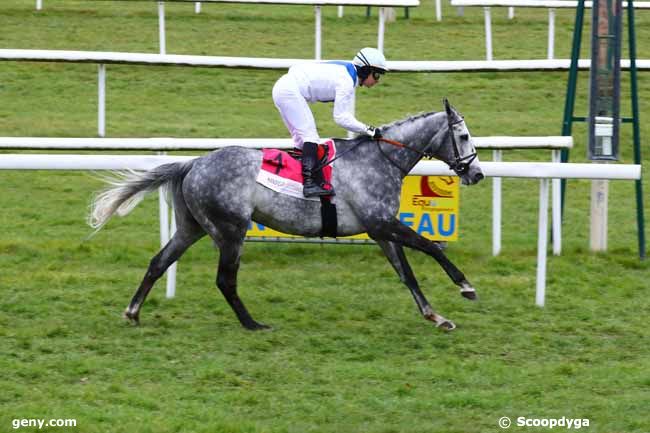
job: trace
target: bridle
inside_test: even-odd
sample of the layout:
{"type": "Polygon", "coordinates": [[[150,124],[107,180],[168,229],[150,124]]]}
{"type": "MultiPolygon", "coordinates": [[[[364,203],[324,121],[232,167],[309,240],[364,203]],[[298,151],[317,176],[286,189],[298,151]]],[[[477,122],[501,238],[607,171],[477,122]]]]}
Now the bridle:
{"type": "MultiPolygon", "coordinates": [[[[467,155],[461,157],[460,152],[453,129],[453,126],[464,122],[464,118],[453,123],[449,116],[447,116],[448,122],[448,131],[452,144],[455,159],[451,162],[446,162],[450,169],[455,172],[458,176],[462,176],[468,172],[470,164],[476,159],[477,155],[476,149],[475,151],[467,155]]],[[[433,158],[435,154],[429,149],[430,145],[422,151],[413,147],[397,141],[382,137],[377,139],[377,143],[384,142],[400,148],[404,148],[419,154],[423,158],[433,158]]],[[[402,167],[385,153],[380,145],[379,147],[381,152],[388,161],[406,175],[409,171],[402,167]]]]}
{"type": "Polygon", "coordinates": [[[459,147],[458,147],[453,129],[454,125],[456,125],[464,122],[464,119],[454,122],[452,122],[448,115],[448,126],[455,158],[453,162],[447,164],[457,175],[461,176],[465,174],[469,171],[469,167],[472,162],[476,159],[477,155],[476,149],[475,151],[467,155],[461,157],[459,147]]]}

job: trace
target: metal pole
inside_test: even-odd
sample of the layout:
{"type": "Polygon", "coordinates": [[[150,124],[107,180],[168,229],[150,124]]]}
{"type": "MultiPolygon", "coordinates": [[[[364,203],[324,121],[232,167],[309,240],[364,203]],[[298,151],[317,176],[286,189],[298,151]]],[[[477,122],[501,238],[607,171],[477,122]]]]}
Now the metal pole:
{"type": "MultiPolygon", "coordinates": [[[[169,231],[170,228],[169,223],[169,208],[166,201],[165,196],[164,190],[161,186],[159,189],[159,215],[160,237],[161,249],[168,243],[170,238],[169,231]]],[[[166,155],[166,152],[158,152],[159,155],[166,155]]]]}
{"type": "Polygon", "coordinates": [[[486,40],[486,60],[490,61],[493,60],[492,51],[492,41],[491,20],[491,16],[490,7],[484,7],[485,34],[486,40]]]}
{"type": "Polygon", "coordinates": [[[105,64],[99,64],[98,67],[98,137],[105,137],[105,94],[106,69],[105,64]]]}
{"type": "Polygon", "coordinates": [[[508,10],[508,19],[514,19],[515,14],[515,10],[514,7],[509,7],[508,10]]]}
{"type": "Polygon", "coordinates": [[[201,2],[196,2],[195,5],[195,13],[198,14],[201,12],[201,2]]]}
{"type": "MultiPolygon", "coordinates": [[[[584,0],[579,0],[577,9],[574,27],[571,62],[566,95],[562,131],[561,135],[566,136],[572,135],[572,128],[576,91],[578,72],[578,63],[580,52],[581,41],[584,16],[584,0]]],[[[563,216],[566,188],[566,179],[561,179],[561,213],[563,216]]],[[[569,149],[563,149],[561,153],[561,163],[569,162],[569,149]]]]}
{"type": "MultiPolygon", "coordinates": [[[[166,298],[170,299],[175,297],[176,282],[177,266],[177,262],[173,262],[167,270],[166,293],[166,298]]],[[[175,214],[172,207],[171,218],[170,236],[173,236],[176,231],[176,223],[175,214]]]]}
{"type": "Polygon", "coordinates": [[[536,305],[540,307],[544,307],[545,301],[546,276],[547,248],[548,244],[547,240],[548,234],[548,191],[549,179],[540,179],[539,212],[538,235],[537,269],[536,288],[536,305]]]}
{"type": "Polygon", "coordinates": [[[382,54],[384,50],[384,34],[385,26],[386,12],[384,7],[380,7],[379,11],[378,37],[377,48],[382,54]]]}
{"type": "MultiPolygon", "coordinates": [[[[502,215],[502,192],[501,183],[502,179],[498,177],[494,177],[492,180],[493,185],[492,198],[493,217],[492,226],[492,234],[493,256],[499,255],[501,250],[501,237],[502,215]]],[[[502,162],[502,150],[498,149],[493,149],[493,161],[498,162],[502,162]]]]}
{"type": "Polygon", "coordinates": [[[315,60],[321,60],[321,6],[315,6],[315,60]]]}
{"type": "Polygon", "coordinates": [[[442,13],[441,0],[436,0],[435,4],[436,14],[436,19],[439,23],[442,19],[442,13]]]}
{"type": "MultiPolygon", "coordinates": [[[[553,254],[557,256],[561,255],[562,243],[562,229],[561,206],[561,184],[560,179],[552,179],[552,226],[553,254]]],[[[557,163],[561,163],[561,151],[555,148],[552,152],[552,162],[557,163]]]]}
{"type": "Polygon", "coordinates": [[[42,0],[37,0],[36,3],[36,10],[42,10],[42,0]]]}
{"type": "Polygon", "coordinates": [[[554,59],[554,43],[555,21],[555,9],[550,7],[548,11],[549,15],[549,21],[548,38],[547,59],[554,59]]]}
{"type": "Polygon", "coordinates": [[[342,18],[344,14],[344,7],[342,6],[338,6],[338,9],[337,14],[338,18],[342,18]]]}
{"type": "Polygon", "coordinates": [[[165,15],[164,2],[159,0],[158,5],[159,29],[159,40],[160,54],[166,54],[165,27],[165,15]]]}
{"type": "MultiPolygon", "coordinates": [[[[628,28],[630,67],[631,95],[633,126],[634,152],[634,158],[635,164],[641,164],[640,129],[640,120],[639,115],[637,77],[636,56],[636,48],[634,11],[633,0],[628,0],[628,28]]],[[[642,180],[639,179],[635,181],[635,189],[637,213],[637,224],[639,255],[640,259],[645,259],[646,255],[644,213],[642,186],[642,180]]]]}

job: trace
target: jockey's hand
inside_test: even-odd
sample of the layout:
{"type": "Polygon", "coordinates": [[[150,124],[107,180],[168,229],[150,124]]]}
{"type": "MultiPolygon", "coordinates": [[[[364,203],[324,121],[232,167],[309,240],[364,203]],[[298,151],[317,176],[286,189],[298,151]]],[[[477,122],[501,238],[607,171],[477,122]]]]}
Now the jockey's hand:
{"type": "Polygon", "coordinates": [[[366,130],[367,135],[373,139],[376,140],[380,139],[382,136],[381,130],[380,128],[376,128],[372,126],[368,126],[366,130]]]}

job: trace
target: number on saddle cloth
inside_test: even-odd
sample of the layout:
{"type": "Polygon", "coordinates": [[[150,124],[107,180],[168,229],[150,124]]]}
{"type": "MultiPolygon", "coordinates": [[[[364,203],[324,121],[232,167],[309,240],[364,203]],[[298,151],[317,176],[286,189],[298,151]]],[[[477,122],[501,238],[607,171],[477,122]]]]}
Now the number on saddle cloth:
{"type": "MultiPolygon", "coordinates": [[[[301,164],[302,152],[296,149],[287,152],[276,149],[263,149],[263,156],[262,169],[284,178],[291,179],[302,183],[302,169],[301,164]]],[[[333,160],[335,149],[332,140],[328,140],[325,144],[319,144],[317,153],[318,161],[317,168],[322,168],[314,171],[314,181],[321,185],[329,185],[331,180],[332,168],[330,165],[325,165],[327,161],[333,160]]]]}

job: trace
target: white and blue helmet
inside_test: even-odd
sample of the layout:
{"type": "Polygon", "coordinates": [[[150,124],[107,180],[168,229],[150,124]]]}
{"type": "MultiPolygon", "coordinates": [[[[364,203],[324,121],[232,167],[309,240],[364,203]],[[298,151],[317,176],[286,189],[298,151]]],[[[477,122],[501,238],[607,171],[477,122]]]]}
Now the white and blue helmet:
{"type": "Polygon", "coordinates": [[[357,53],[352,62],[355,65],[361,68],[365,67],[383,72],[387,72],[386,60],[383,54],[375,48],[367,47],[362,49],[357,53]]]}

